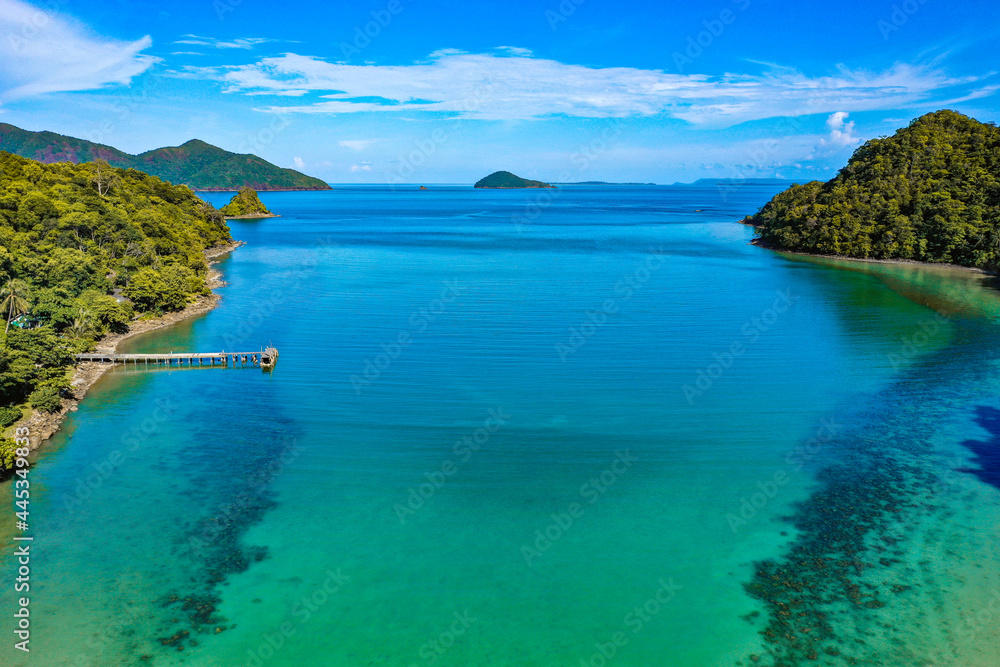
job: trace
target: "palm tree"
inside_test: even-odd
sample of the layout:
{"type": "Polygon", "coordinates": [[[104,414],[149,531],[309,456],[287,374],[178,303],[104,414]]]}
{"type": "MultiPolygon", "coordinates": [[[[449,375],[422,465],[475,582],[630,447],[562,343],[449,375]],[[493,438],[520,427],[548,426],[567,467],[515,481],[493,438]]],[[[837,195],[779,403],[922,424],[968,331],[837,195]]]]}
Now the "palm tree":
{"type": "Polygon", "coordinates": [[[81,339],[93,333],[93,319],[91,313],[85,309],[80,308],[77,315],[74,319],[72,324],[69,328],[70,333],[74,338],[81,339]]]}
{"type": "Polygon", "coordinates": [[[6,319],[7,321],[4,335],[5,339],[11,323],[15,317],[27,312],[28,308],[27,296],[28,292],[28,286],[21,280],[10,277],[0,290],[0,297],[3,299],[0,303],[0,311],[7,311],[6,319]]]}

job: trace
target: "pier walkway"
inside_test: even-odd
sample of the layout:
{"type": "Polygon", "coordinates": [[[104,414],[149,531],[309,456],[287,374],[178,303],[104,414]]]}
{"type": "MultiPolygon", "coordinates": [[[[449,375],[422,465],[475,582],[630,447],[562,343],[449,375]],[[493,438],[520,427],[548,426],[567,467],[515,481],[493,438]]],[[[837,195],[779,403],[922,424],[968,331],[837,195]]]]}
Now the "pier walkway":
{"type": "Polygon", "coordinates": [[[161,354],[148,353],[130,354],[123,354],[103,352],[90,352],[76,355],[76,361],[119,364],[138,366],[142,365],[189,366],[207,366],[260,367],[266,370],[273,367],[277,358],[277,350],[272,347],[254,352],[226,352],[196,353],[192,352],[161,354]]]}

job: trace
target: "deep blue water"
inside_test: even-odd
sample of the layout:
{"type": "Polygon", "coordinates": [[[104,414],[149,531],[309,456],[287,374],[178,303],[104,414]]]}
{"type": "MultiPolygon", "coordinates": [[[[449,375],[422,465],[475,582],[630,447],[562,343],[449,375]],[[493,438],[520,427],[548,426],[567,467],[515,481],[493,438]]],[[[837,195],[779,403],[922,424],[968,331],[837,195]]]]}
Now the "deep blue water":
{"type": "Polygon", "coordinates": [[[262,200],[282,218],[231,222],[234,237],[247,243],[218,265],[227,281],[218,310],[128,344],[133,351],[253,349],[272,343],[282,355],[273,374],[247,369],[117,371],[99,384],[36,463],[36,647],[28,660],[3,647],[4,664],[378,665],[668,665],[802,664],[995,665],[996,619],[986,613],[1000,576],[992,533],[997,515],[995,354],[997,299],[977,278],[963,272],[797,260],[751,246],[752,230],[734,222],[769,200],[777,188],[746,185],[723,195],[715,188],[568,186],[553,192],[339,187],[331,192],[265,193],[262,200]],[[794,639],[767,637],[789,608],[801,620],[794,639]]]}

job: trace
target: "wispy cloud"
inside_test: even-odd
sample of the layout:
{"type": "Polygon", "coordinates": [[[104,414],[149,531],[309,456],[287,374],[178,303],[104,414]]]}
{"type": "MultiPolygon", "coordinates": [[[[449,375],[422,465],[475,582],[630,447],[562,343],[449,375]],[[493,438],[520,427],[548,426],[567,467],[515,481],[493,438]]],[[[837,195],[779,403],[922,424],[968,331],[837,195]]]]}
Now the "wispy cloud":
{"type": "Polygon", "coordinates": [[[213,68],[187,67],[183,75],[223,82],[225,93],[280,94],[305,91],[322,93],[320,100],[296,106],[269,106],[263,110],[283,113],[434,112],[475,119],[522,120],[561,116],[600,118],[665,114],[701,126],[721,127],[771,117],[898,108],[928,103],[945,96],[975,98],[991,94],[978,77],[955,78],[938,69],[902,64],[877,72],[839,68],[826,76],[812,77],[786,67],[778,67],[759,75],[730,74],[716,77],[696,74],[685,75],[626,67],[595,68],[532,57],[510,46],[489,54],[472,54],[450,49],[435,52],[425,61],[403,66],[349,65],[292,53],[262,59],[252,64],[213,68]]]}
{"type": "Polygon", "coordinates": [[[185,39],[177,40],[173,44],[194,45],[212,47],[222,49],[244,49],[249,50],[260,44],[278,41],[273,39],[265,38],[238,38],[230,40],[222,40],[215,38],[188,34],[183,36],[185,39]]]}
{"type": "Polygon", "coordinates": [[[342,140],[337,143],[342,147],[348,148],[357,151],[361,151],[376,143],[377,139],[361,139],[357,140],[342,140]]]}
{"type": "Polygon", "coordinates": [[[373,171],[370,162],[363,162],[361,163],[352,165],[349,170],[352,173],[369,172],[373,171]]]}
{"type": "Polygon", "coordinates": [[[847,112],[839,111],[830,115],[826,122],[826,125],[830,132],[830,136],[822,141],[822,145],[830,145],[836,148],[842,148],[859,144],[863,140],[855,134],[855,121],[845,122],[849,115],[847,112]]]}
{"type": "Polygon", "coordinates": [[[157,58],[141,53],[152,45],[149,35],[132,42],[119,41],[91,34],[76,23],[56,13],[33,6],[19,0],[0,0],[0,78],[0,100],[6,101],[55,92],[91,90],[114,84],[126,84],[158,62],[157,58]]]}

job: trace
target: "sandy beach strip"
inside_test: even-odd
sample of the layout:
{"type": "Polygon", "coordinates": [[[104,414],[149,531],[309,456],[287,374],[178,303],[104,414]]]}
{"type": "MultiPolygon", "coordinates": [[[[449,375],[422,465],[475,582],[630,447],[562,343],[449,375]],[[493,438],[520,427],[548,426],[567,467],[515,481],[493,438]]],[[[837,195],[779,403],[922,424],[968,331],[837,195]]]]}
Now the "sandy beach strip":
{"type": "MultiPolygon", "coordinates": [[[[209,268],[206,284],[212,293],[206,296],[200,296],[196,301],[180,311],[165,314],[157,318],[133,321],[127,332],[120,334],[109,334],[96,343],[96,351],[114,353],[122,342],[136,336],[161,329],[190,318],[207,313],[217,306],[222,297],[213,291],[226,284],[222,279],[222,274],[211,268],[224,256],[244,244],[241,240],[207,249],[205,255],[209,268]]],[[[63,398],[61,408],[56,412],[49,413],[35,410],[28,416],[5,430],[12,432],[17,427],[27,427],[30,432],[30,448],[33,452],[57,432],[68,413],[76,410],[90,388],[107,372],[113,368],[115,364],[85,362],[75,365],[70,387],[73,398],[63,398]]]]}

